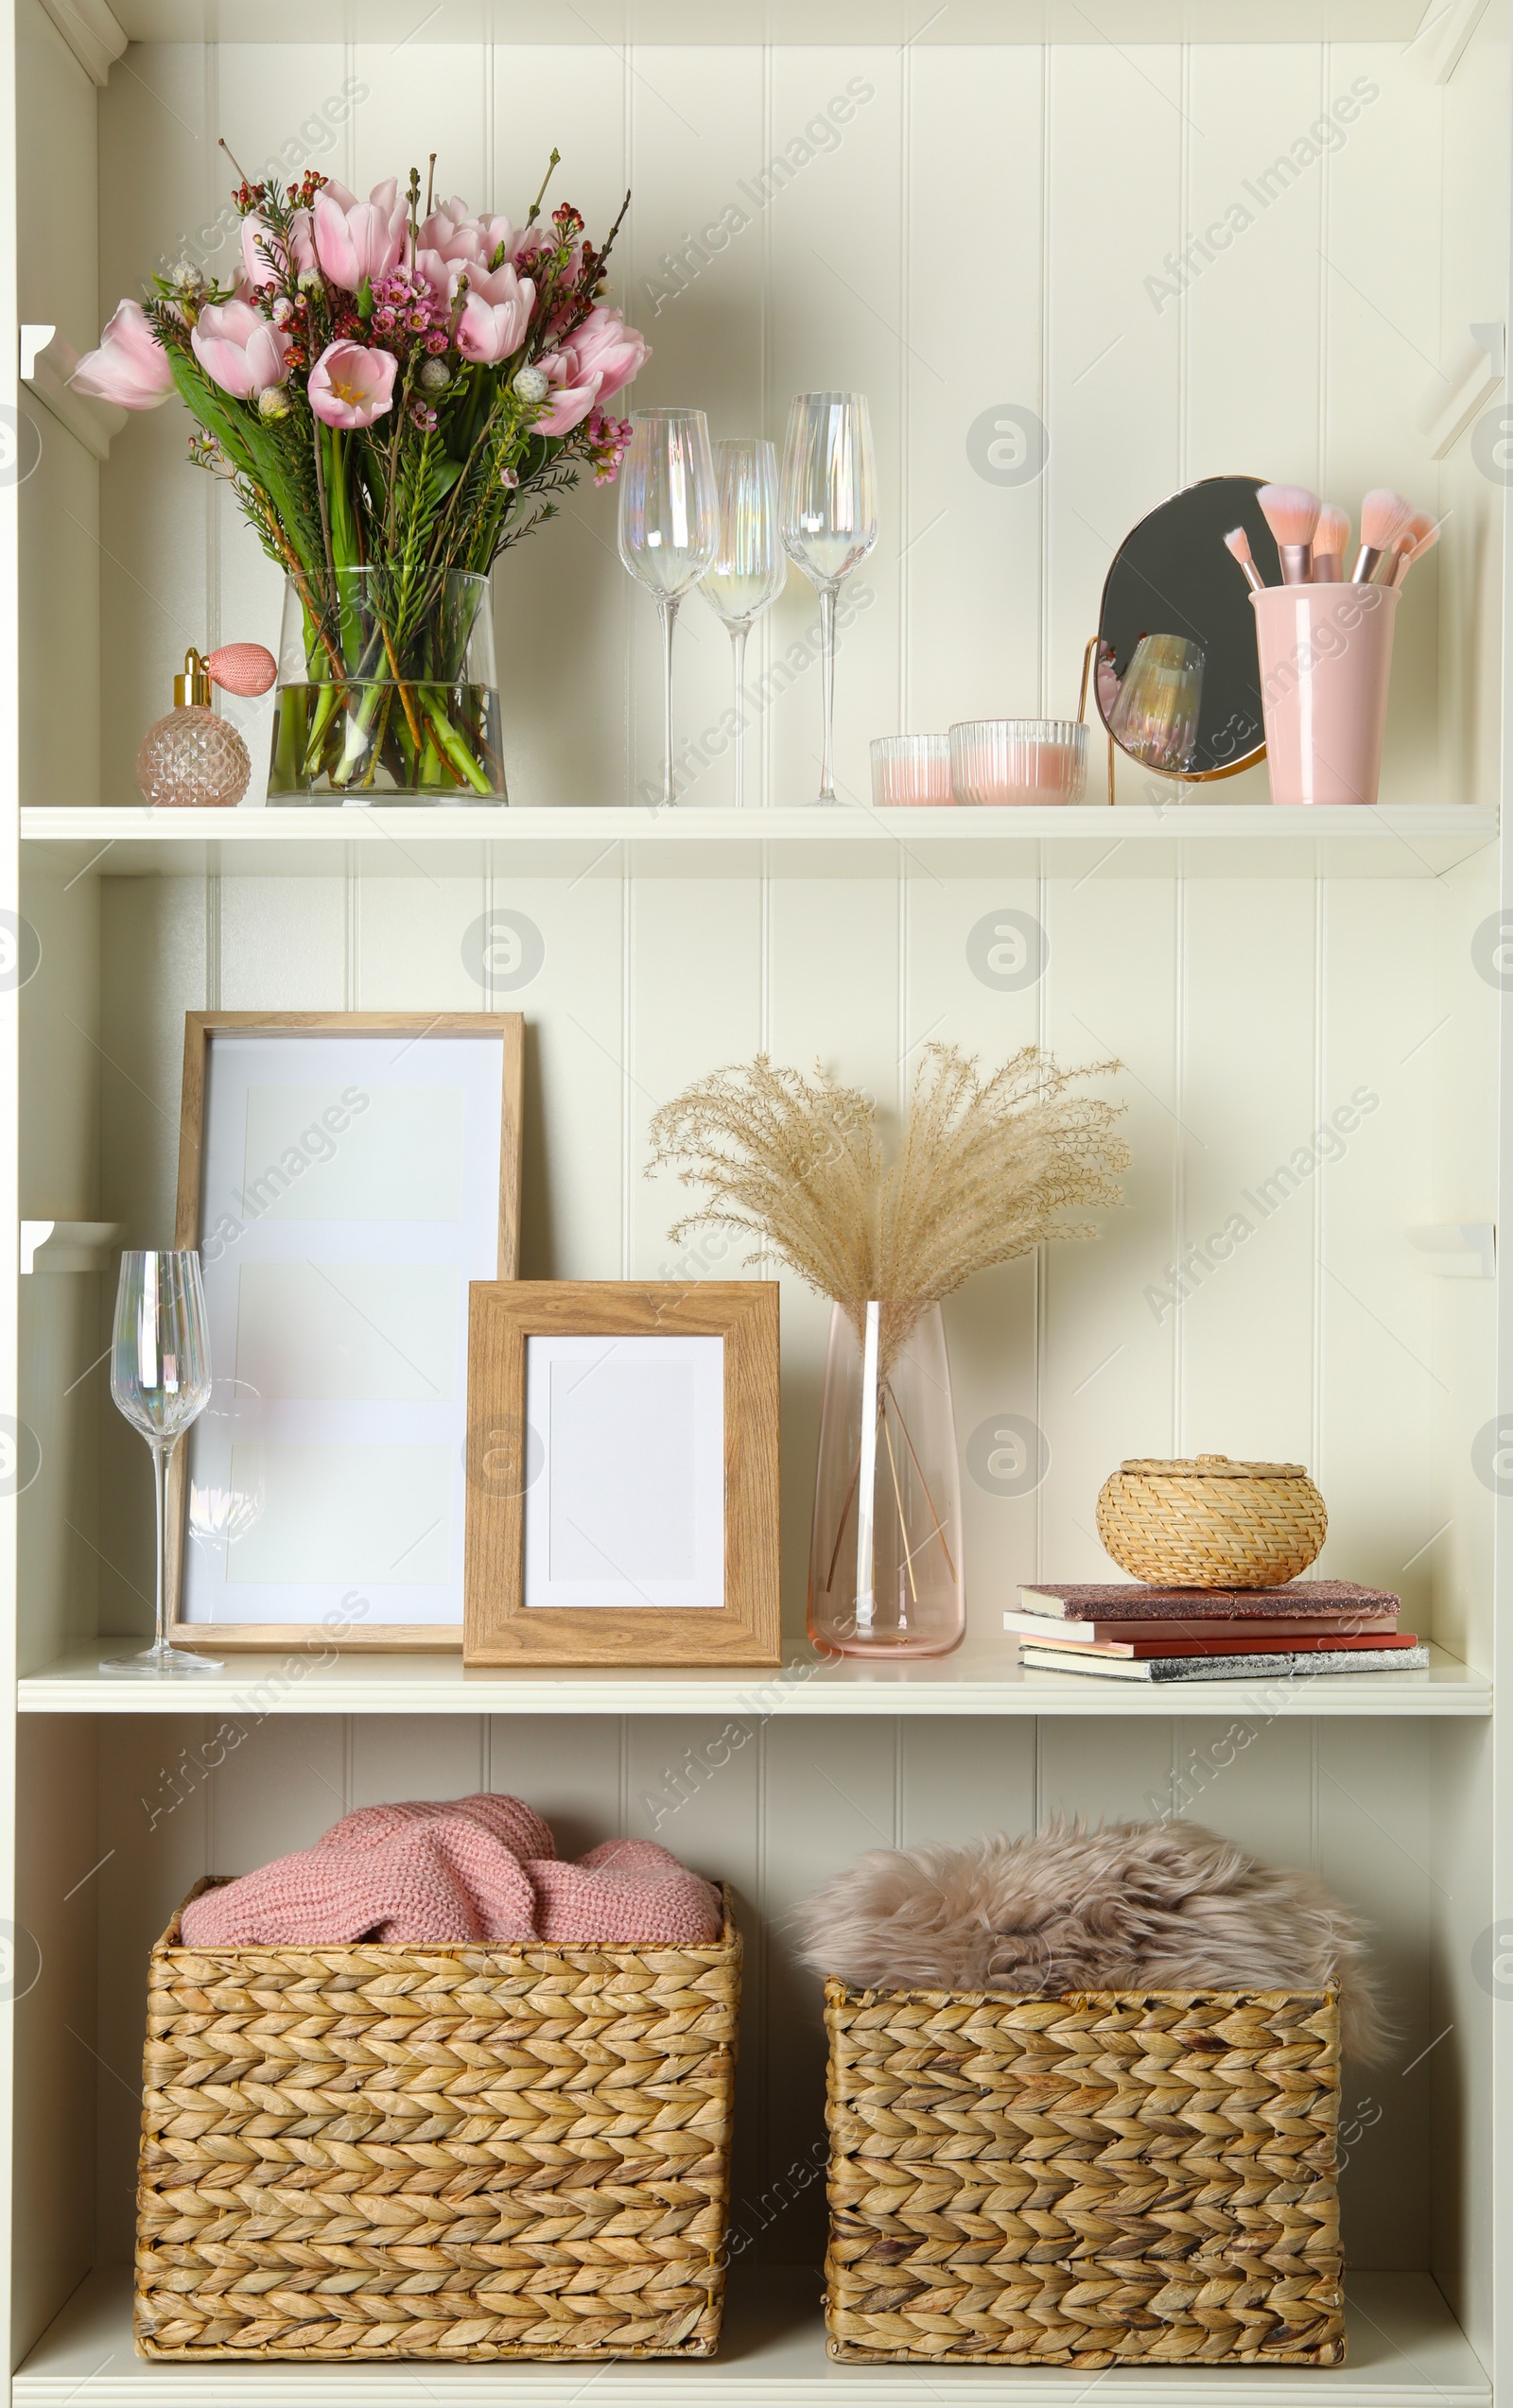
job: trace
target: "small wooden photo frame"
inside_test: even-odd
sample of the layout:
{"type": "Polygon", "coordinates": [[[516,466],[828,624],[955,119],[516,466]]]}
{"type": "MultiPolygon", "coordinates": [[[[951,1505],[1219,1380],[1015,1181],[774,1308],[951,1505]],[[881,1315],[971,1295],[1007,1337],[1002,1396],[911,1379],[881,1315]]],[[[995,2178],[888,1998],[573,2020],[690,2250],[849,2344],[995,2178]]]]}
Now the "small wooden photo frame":
{"type": "Polygon", "coordinates": [[[474,1284],[470,1301],[464,1659],[476,1666],[685,1666],[774,1665],[780,1661],[779,1518],[779,1302],[776,1282],[474,1284]]]}
{"type": "Polygon", "coordinates": [[[458,1650],[462,1640],[468,1291],[475,1277],[513,1278],[518,1256],[524,1022],[518,1013],[193,1013],[186,1015],[175,1245],[200,1251],[210,1337],[212,1400],[174,1454],[166,1606],[176,1644],[230,1650],[316,1643],[353,1649],[458,1650]]]}

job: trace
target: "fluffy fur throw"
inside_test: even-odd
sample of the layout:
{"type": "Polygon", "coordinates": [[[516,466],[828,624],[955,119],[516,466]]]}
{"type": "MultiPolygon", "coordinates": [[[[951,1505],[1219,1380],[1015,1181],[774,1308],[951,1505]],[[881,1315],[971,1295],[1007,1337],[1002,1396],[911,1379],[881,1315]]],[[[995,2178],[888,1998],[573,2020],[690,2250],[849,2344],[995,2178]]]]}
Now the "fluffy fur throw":
{"type": "Polygon", "coordinates": [[[1359,2064],[1380,2057],[1385,2038],[1366,1967],[1364,1924],[1309,1874],[1265,1866],[1210,1830],[1175,1820],[1087,1828],[1064,1822],[1019,1840],[995,1834],[965,1846],[872,1851],[798,1911],[803,1950],[809,1965],[855,1987],[1005,1992],[1048,1995],[1104,1989],[1234,1990],[1338,1986],[1344,2050],[1359,2064]]]}

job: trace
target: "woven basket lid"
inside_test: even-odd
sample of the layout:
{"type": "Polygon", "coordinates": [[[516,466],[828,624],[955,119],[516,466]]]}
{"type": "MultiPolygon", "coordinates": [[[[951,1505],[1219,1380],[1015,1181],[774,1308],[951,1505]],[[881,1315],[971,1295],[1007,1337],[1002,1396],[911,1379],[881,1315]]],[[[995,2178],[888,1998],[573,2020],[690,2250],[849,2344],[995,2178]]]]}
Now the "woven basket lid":
{"type": "Polygon", "coordinates": [[[1202,1455],[1190,1459],[1127,1459],[1120,1465],[1121,1474],[1269,1481],[1309,1478],[1303,1464],[1236,1461],[1221,1455],[1202,1455]]]}

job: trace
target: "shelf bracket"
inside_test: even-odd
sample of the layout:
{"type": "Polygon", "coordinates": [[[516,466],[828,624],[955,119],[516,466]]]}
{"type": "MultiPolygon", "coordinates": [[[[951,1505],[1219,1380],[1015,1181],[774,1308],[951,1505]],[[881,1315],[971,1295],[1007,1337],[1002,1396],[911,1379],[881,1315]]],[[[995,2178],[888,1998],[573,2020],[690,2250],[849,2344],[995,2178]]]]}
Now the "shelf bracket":
{"type": "Polygon", "coordinates": [[[76,391],[67,381],[79,356],[51,325],[32,322],[20,325],[20,374],[24,382],[59,423],[102,462],[109,458],[112,441],[126,424],[128,415],[124,409],[76,391]]]}
{"type": "Polygon", "coordinates": [[[42,0],[42,6],[92,81],[100,88],[107,84],[111,65],[124,55],[130,39],[104,0],[42,0]]]}
{"type": "Polygon", "coordinates": [[[1492,1223],[1425,1224],[1408,1230],[1409,1240],[1417,1249],[1438,1256],[1433,1267],[1435,1275],[1492,1281],[1496,1273],[1496,1228],[1492,1223]]]}
{"type": "Polygon", "coordinates": [[[1417,421],[1435,460],[1444,459],[1504,378],[1506,364],[1505,325],[1499,320],[1470,323],[1466,339],[1449,368],[1440,372],[1421,397],[1417,421]]]}
{"type": "Polygon", "coordinates": [[[108,1267],[119,1235],[119,1223],[22,1220],[20,1226],[19,1268],[22,1274],[94,1273],[108,1267]]]}

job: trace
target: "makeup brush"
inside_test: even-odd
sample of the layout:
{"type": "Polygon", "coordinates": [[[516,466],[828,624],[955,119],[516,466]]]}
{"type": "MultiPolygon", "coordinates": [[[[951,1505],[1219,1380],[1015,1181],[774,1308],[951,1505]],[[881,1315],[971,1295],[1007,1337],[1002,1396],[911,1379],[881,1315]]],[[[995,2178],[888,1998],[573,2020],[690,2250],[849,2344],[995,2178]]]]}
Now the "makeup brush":
{"type": "Polygon", "coordinates": [[[1297,584],[1309,581],[1311,547],[1322,508],[1319,497],[1303,487],[1264,484],[1257,494],[1258,503],[1277,542],[1284,584],[1297,584]]]}
{"type": "Polygon", "coordinates": [[[1312,582],[1343,582],[1344,555],[1349,539],[1350,524],[1348,513],[1337,505],[1325,504],[1321,510],[1312,546],[1312,582]]]}
{"type": "Polygon", "coordinates": [[[1242,527],[1233,529],[1225,535],[1224,540],[1226,546],[1241,567],[1252,591],[1265,590],[1265,581],[1255,563],[1245,529],[1242,527]]]}
{"type": "Polygon", "coordinates": [[[1383,581],[1400,587],[1405,580],[1408,570],[1438,540],[1439,527],[1427,511],[1416,511],[1410,518],[1407,527],[1398,539],[1392,572],[1383,581]]]}
{"type": "Polygon", "coordinates": [[[1364,496],[1361,518],[1362,545],[1353,568],[1350,581],[1360,583],[1375,581],[1376,571],[1407,524],[1413,506],[1400,494],[1391,489],[1374,489],[1364,496]]]}

